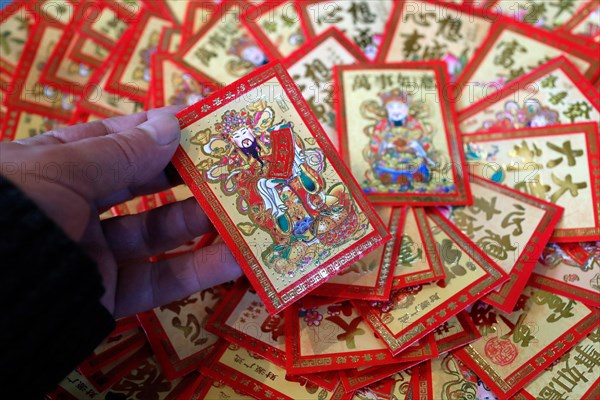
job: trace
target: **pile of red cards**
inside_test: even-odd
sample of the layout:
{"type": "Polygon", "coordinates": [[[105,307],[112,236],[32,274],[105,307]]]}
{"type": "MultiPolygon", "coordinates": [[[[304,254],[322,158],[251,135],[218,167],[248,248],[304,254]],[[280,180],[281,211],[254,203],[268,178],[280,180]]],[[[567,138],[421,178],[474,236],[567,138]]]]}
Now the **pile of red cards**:
{"type": "Polygon", "coordinates": [[[191,106],[178,114],[183,135],[173,162],[187,186],[115,206],[105,217],[141,212],[194,195],[218,231],[155,258],[159,260],[203,248],[223,250],[222,257],[235,257],[246,277],[118,322],[118,328],[48,396],[52,399],[411,399],[590,399],[600,397],[600,143],[598,128],[600,113],[600,7],[596,0],[366,1],[226,1],[221,4],[190,1],[37,1],[14,2],[2,11],[1,73],[2,89],[2,140],[29,137],[59,127],[177,103],[191,106]]]}

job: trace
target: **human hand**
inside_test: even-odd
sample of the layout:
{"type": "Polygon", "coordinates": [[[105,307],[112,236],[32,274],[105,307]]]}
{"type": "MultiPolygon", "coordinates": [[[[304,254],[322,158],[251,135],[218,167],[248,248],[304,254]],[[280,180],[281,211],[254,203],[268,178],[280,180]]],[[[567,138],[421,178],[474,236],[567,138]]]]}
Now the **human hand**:
{"type": "Polygon", "coordinates": [[[98,218],[101,211],[140,195],[159,192],[173,186],[173,179],[169,179],[165,170],[179,144],[180,132],[178,121],[173,114],[181,108],[166,107],[123,117],[112,118],[50,131],[33,138],[0,144],[0,173],[15,184],[96,261],[106,291],[102,299],[103,305],[117,318],[143,311],[185,297],[201,290],[240,277],[241,271],[225,244],[213,245],[178,257],[154,263],[148,261],[149,257],[172,249],[214,229],[194,198],[167,205],[141,214],[111,218],[103,221],[98,218]]]}

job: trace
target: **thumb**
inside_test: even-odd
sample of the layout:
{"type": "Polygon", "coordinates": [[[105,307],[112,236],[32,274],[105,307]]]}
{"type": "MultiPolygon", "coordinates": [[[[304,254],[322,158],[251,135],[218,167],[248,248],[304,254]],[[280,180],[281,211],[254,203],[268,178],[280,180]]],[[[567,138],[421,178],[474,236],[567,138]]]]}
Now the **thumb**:
{"type": "Polygon", "coordinates": [[[168,164],[179,145],[180,131],[179,123],[176,117],[170,114],[157,114],[136,127],[117,133],[81,140],[68,145],[74,158],[81,162],[80,166],[83,170],[77,180],[77,190],[90,199],[97,199],[109,195],[133,185],[141,185],[160,174],[168,164]]]}

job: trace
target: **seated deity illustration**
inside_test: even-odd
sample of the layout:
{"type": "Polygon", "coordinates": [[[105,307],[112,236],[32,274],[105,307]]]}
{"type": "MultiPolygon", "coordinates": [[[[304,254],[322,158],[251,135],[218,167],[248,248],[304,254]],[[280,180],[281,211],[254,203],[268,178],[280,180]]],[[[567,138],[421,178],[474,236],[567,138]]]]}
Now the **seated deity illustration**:
{"type": "Polygon", "coordinates": [[[516,101],[507,101],[503,111],[496,113],[495,118],[484,121],[481,129],[487,131],[513,129],[543,127],[558,124],[559,120],[558,112],[542,106],[538,100],[534,99],[527,99],[521,107],[516,101]]]}
{"type": "Polygon", "coordinates": [[[260,48],[256,42],[245,35],[243,35],[232,40],[230,48],[228,50],[228,54],[235,56],[237,59],[231,60],[227,63],[226,67],[230,73],[241,76],[245,75],[254,69],[261,66],[266,65],[269,61],[264,51],[260,48]]]}
{"type": "Polygon", "coordinates": [[[363,150],[363,156],[371,167],[367,172],[362,186],[365,192],[401,192],[415,189],[414,184],[418,183],[427,184],[431,178],[432,169],[436,167],[437,161],[437,153],[433,148],[430,138],[433,130],[430,124],[425,121],[428,116],[428,110],[426,104],[419,102],[411,103],[407,93],[398,89],[379,94],[380,102],[368,100],[361,105],[361,113],[364,118],[374,120],[374,124],[367,126],[364,131],[370,139],[368,144],[363,150]]]}
{"type": "Polygon", "coordinates": [[[270,235],[272,242],[262,254],[263,261],[270,267],[283,274],[294,275],[295,271],[317,264],[328,255],[331,250],[359,234],[365,227],[366,217],[358,211],[353,199],[345,186],[339,183],[328,186],[322,175],[327,167],[323,152],[318,148],[307,148],[305,141],[295,133],[293,123],[282,120],[277,123],[274,110],[262,99],[242,109],[226,111],[212,129],[201,131],[194,136],[191,143],[201,145],[204,154],[211,156],[197,165],[208,182],[219,183],[224,195],[235,196],[238,213],[248,216],[248,222],[237,224],[240,230],[250,237],[259,228],[270,235]]]}

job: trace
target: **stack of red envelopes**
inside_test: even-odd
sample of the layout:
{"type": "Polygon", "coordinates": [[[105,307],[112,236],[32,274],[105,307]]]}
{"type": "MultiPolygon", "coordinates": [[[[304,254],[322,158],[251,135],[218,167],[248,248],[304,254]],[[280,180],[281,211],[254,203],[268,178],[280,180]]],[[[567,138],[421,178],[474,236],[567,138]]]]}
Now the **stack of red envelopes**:
{"type": "Polygon", "coordinates": [[[242,279],[205,290],[187,298],[119,321],[116,330],[47,397],[54,399],[494,399],[594,399],[600,397],[600,93],[600,6],[596,0],[334,1],[106,1],[15,1],[1,10],[1,140],[23,139],[58,127],[174,104],[190,106],[178,114],[182,131],[180,147],[172,161],[187,185],[116,206],[102,218],[146,211],[194,195],[218,231],[154,258],[160,260],[224,242],[246,274],[242,279]]]}

